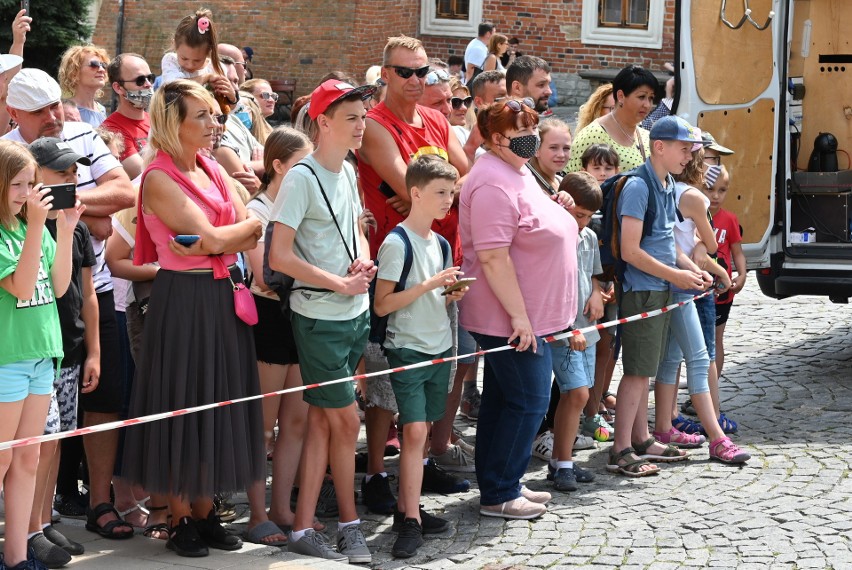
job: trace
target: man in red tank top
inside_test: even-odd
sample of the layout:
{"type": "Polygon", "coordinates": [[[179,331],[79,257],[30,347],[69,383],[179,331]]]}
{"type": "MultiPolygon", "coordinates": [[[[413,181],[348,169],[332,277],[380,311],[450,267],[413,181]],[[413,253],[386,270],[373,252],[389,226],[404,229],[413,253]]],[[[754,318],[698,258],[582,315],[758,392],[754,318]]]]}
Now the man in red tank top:
{"type": "MultiPolygon", "coordinates": [[[[426,76],[429,70],[427,54],[419,40],[404,36],[390,39],[384,49],[382,78],[387,84],[386,99],[368,112],[366,129],[362,147],[358,153],[360,178],[365,198],[365,205],[375,216],[379,228],[370,235],[371,252],[375,257],[379,247],[389,232],[404,219],[410,202],[404,181],[407,165],[413,159],[425,154],[437,154],[454,165],[463,177],[469,169],[468,159],[456,137],[451,135],[448,121],[441,113],[417,104],[425,88],[426,76]]],[[[453,247],[454,260],[457,264],[461,262],[461,248],[458,233],[458,211],[455,205],[446,218],[435,222],[432,229],[445,237],[453,247]]]]}

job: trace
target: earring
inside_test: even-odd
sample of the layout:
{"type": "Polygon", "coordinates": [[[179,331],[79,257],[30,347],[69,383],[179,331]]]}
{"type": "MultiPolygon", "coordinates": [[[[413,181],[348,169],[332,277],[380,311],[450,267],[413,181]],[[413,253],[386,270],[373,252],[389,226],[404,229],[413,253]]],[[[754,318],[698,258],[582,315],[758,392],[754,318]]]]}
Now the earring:
{"type": "Polygon", "coordinates": [[[622,101],[618,101],[620,102],[618,104],[620,108],[624,108],[622,107],[624,106],[622,101]]]}

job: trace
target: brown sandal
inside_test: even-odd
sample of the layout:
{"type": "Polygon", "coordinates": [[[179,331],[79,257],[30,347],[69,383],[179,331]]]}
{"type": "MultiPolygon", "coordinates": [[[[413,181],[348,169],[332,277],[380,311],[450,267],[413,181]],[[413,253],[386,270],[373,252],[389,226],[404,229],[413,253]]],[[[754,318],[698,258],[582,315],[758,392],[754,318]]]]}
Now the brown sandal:
{"type": "Polygon", "coordinates": [[[649,459],[656,462],[671,463],[687,460],[688,455],[685,451],[681,450],[674,446],[665,444],[658,442],[653,436],[640,444],[634,443],[633,446],[641,459],[649,459]],[[665,447],[664,451],[660,454],[654,454],[647,452],[655,443],[665,447]]]}
{"type": "Polygon", "coordinates": [[[652,465],[646,460],[636,455],[635,451],[631,446],[617,453],[610,452],[608,465],[606,467],[608,471],[631,477],[642,477],[655,475],[659,472],[659,468],[655,466],[650,469],[642,470],[642,467],[652,465]]]}

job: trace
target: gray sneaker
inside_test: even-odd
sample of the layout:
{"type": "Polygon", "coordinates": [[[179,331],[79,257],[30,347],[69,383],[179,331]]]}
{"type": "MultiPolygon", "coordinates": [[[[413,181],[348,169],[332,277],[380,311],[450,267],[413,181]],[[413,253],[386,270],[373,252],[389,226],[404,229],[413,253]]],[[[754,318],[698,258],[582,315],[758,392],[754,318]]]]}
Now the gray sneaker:
{"type": "Polygon", "coordinates": [[[342,562],[348,560],[347,556],[334,550],[324,535],[311,529],[307,529],[304,536],[295,542],[292,538],[292,532],[288,544],[288,552],[297,554],[342,562]]]}
{"type": "Polygon", "coordinates": [[[372,562],[372,556],[360,527],[360,525],[350,525],[338,531],[337,542],[338,550],[339,554],[348,557],[348,561],[353,564],[368,563],[372,562]]]}
{"type": "Polygon", "coordinates": [[[430,455],[437,465],[447,471],[462,472],[475,472],[475,467],[474,458],[466,453],[460,445],[450,445],[445,453],[438,455],[430,455]]]}

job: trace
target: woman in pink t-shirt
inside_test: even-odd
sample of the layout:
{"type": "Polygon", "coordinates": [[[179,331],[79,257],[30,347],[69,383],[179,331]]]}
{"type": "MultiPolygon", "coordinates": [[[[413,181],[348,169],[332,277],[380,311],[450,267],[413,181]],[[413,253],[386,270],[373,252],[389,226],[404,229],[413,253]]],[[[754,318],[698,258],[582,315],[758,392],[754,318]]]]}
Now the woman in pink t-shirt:
{"type": "Polygon", "coordinates": [[[477,428],[476,465],[482,515],[516,519],[532,519],[544,514],[549,494],[529,491],[519,483],[530,461],[532,442],[549,403],[552,365],[550,348],[540,337],[567,329],[577,313],[577,224],[563,207],[540,190],[526,164],[540,146],[537,132],[538,116],[529,103],[510,100],[481,109],[476,120],[488,151],[472,168],[463,187],[460,200],[460,230],[464,255],[463,269],[465,276],[478,278],[461,304],[460,324],[473,335],[484,350],[518,342],[517,350],[492,353],[485,356],[484,386],[477,428]]]}

